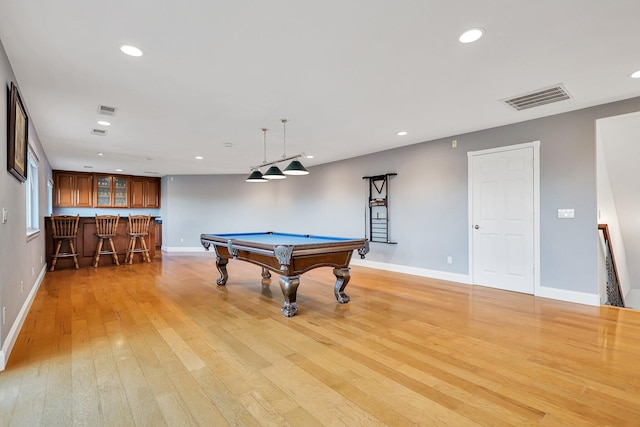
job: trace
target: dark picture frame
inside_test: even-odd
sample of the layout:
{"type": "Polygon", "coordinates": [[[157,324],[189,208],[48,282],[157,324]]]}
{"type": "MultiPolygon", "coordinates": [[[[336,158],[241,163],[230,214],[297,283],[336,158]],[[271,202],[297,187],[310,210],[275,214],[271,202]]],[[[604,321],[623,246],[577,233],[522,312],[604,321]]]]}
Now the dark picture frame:
{"type": "Polygon", "coordinates": [[[28,138],[28,116],[18,89],[12,81],[9,91],[8,126],[7,146],[7,167],[9,172],[21,182],[27,181],[27,160],[28,138]]]}

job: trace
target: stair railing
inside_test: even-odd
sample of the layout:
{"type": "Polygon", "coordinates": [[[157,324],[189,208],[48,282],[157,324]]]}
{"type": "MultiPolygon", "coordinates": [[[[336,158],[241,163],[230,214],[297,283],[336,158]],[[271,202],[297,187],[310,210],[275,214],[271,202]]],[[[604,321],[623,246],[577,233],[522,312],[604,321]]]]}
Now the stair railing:
{"type": "Polygon", "coordinates": [[[607,224],[598,224],[598,229],[602,231],[605,243],[605,259],[607,274],[607,281],[606,288],[607,300],[604,304],[621,307],[625,307],[624,298],[621,289],[613,248],[611,242],[607,224]]]}

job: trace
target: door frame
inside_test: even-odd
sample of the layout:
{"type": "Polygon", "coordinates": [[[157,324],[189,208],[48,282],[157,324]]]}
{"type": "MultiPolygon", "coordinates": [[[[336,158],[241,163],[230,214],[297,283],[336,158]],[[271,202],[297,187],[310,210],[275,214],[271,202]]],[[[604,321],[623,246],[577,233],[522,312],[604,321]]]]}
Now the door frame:
{"type": "Polygon", "coordinates": [[[533,246],[533,265],[534,295],[540,294],[540,140],[530,142],[469,152],[468,153],[468,225],[469,275],[471,284],[475,284],[473,258],[473,241],[475,234],[473,231],[473,159],[476,156],[528,148],[533,148],[533,246]]]}

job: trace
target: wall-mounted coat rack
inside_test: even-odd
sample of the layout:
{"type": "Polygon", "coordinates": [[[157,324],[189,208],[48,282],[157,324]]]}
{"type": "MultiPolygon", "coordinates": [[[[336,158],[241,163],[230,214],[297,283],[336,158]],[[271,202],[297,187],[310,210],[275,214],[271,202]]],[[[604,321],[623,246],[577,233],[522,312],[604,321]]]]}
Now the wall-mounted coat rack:
{"type": "Polygon", "coordinates": [[[370,242],[377,242],[391,244],[398,243],[391,241],[390,234],[390,211],[389,207],[390,185],[390,178],[398,173],[388,173],[388,174],[373,176],[366,176],[362,178],[368,180],[369,188],[368,208],[365,211],[365,236],[368,232],[370,242]]]}

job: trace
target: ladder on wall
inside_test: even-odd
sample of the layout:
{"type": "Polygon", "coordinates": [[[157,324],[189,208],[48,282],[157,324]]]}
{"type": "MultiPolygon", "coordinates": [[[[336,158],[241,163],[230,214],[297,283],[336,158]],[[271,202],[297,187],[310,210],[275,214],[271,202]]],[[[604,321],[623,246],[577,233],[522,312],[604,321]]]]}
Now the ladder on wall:
{"type": "Polygon", "coordinates": [[[390,239],[390,217],[389,213],[390,177],[398,175],[395,173],[388,173],[388,174],[372,176],[366,176],[362,178],[368,180],[368,207],[365,213],[365,235],[368,231],[369,241],[376,242],[391,244],[397,244],[390,239]]]}

